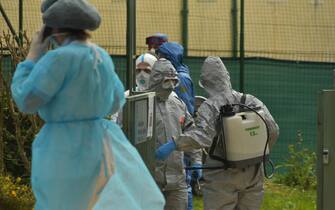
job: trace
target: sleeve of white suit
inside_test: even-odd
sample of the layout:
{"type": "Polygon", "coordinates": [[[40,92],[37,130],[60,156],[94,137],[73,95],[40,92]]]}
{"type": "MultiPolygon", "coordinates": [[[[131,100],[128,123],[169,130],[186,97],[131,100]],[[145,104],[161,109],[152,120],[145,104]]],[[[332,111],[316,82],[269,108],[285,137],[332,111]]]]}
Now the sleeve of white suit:
{"type": "Polygon", "coordinates": [[[177,146],[177,150],[187,151],[191,151],[193,149],[197,149],[210,147],[213,139],[216,133],[215,124],[218,113],[215,108],[208,103],[204,102],[198,110],[198,116],[195,121],[195,126],[191,129],[186,131],[175,140],[177,146]]]}
{"type": "MultiPolygon", "coordinates": [[[[185,152],[185,153],[190,159],[192,165],[195,164],[202,164],[202,150],[200,149],[192,149],[192,150],[185,152]]],[[[186,131],[193,129],[195,127],[194,124],[194,120],[190,113],[189,113],[186,108],[185,113],[186,111],[185,118],[185,125],[188,125],[184,132],[188,132],[186,131]]]]}

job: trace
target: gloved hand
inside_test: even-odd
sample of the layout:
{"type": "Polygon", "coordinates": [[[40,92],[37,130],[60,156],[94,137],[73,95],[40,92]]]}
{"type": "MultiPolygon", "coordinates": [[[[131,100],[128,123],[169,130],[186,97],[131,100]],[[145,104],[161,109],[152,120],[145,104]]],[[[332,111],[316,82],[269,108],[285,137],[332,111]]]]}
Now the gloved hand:
{"type": "MultiPolygon", "coordinates": [[[[197,180],[199,180],[202,176],[202,169],[194,169],[192,175],[192,177],[196,179],[197,180]]],[[[203,167],[202,166],[202,164],[196,163],[195,162],[192,166],[192,167],[197,168],[203,167]]]]}
{"type": "Polygon", "coordinates": [[[47,38],[43,41],[42,42],[43,32],[46,26],[43,26],[40,31],[36,32],[32,40],[28,54],[26,58],[35,62],[47,51],[49,44],[49,38],[47,38]]]}
{"type": "Polygon", "coordinates": [[[156,150],[155,155],[157,160],[164,160],[176,149],[176,145],[174,141],[172,140],[168,140],[168,142],[162,145],[156,150]]]}

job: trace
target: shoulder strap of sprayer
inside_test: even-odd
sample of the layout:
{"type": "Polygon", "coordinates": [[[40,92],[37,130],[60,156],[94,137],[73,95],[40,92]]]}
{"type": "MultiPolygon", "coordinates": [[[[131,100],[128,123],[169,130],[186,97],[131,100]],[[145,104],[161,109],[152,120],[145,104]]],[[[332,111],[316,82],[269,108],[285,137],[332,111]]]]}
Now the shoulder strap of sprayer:
{"type": "Polygon", "coordinates": [[[217,160],[222,161],[224,160],[220,158],[215,156],[214,153],[214,151],[218,143],[219,137],[220,136],[222,135],[222,131],[220,127],[222,126],[222,115],[221,110],[219,114],[219,115],[216,120],[215,125],[216,134],[214,138],[213,139],[211,146],[209,149],[209,156],[214,159],[217,160]]]}
{"type": "Polygon", "coordinates": [[[240,101],[241,104],[245,104],[246,100],[246,95],[244,92],[243,94],[240,101]]]}
{"type": "Polygon", "coordinates": [[[240,99],[239,105],[240,104],[242,104],[238,106],[239,113],[240,112],[244,111],[247,109],[242,105],[246,105],[246,101],[247,95],[244,93],[243,93],[240,99]]]}

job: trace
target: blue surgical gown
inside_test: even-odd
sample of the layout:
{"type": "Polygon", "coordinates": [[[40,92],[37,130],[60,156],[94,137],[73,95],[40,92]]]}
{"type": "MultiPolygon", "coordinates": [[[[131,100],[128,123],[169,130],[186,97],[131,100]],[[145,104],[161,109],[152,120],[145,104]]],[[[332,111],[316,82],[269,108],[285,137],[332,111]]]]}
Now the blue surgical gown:
{"type": "Polygon", "coordinates": [[[37,113],[46,123],[37,135],[32,146],[32,171],[31,178],[33,191],[36,199],[35,210],[85,210],[89,209],[100,210],[162,210],[165,202],[163,197],[138,153],[128,141],[118,126],[113,122],[104,119],[105,116],[115,113],[124,105],[124,90],[123,86],[114,70],[114,65],[108,53],[98,46],[74,41],[58,48],[47,52],[37,63],[27,60],[20,63],[17,67],[11,86],[12,95],[18,107],[22,112],[31,113],[37,113]]]}

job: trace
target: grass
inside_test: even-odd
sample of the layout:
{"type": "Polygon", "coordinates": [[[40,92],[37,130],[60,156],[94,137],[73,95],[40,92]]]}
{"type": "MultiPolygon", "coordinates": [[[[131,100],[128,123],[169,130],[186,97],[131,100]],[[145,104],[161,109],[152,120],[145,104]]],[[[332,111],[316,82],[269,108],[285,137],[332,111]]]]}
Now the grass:
{"type": "MultiPolygon", "coordinates": [[[[316,190],[306,191],[302,190],[285,186],[284,185],[276,184],[268,180],[265,185],[265,195],[261,209],[262,210],[316,210],[316,190]]],[[[201,197],[194,197],[194,210],[203,210],[203,203],[201,197]]]]}
{"type": "Polygon", "coordinates": [[[203,204],[202,197],[194,196],[193,197],[193,210],[203,210],[203,204]]]}

